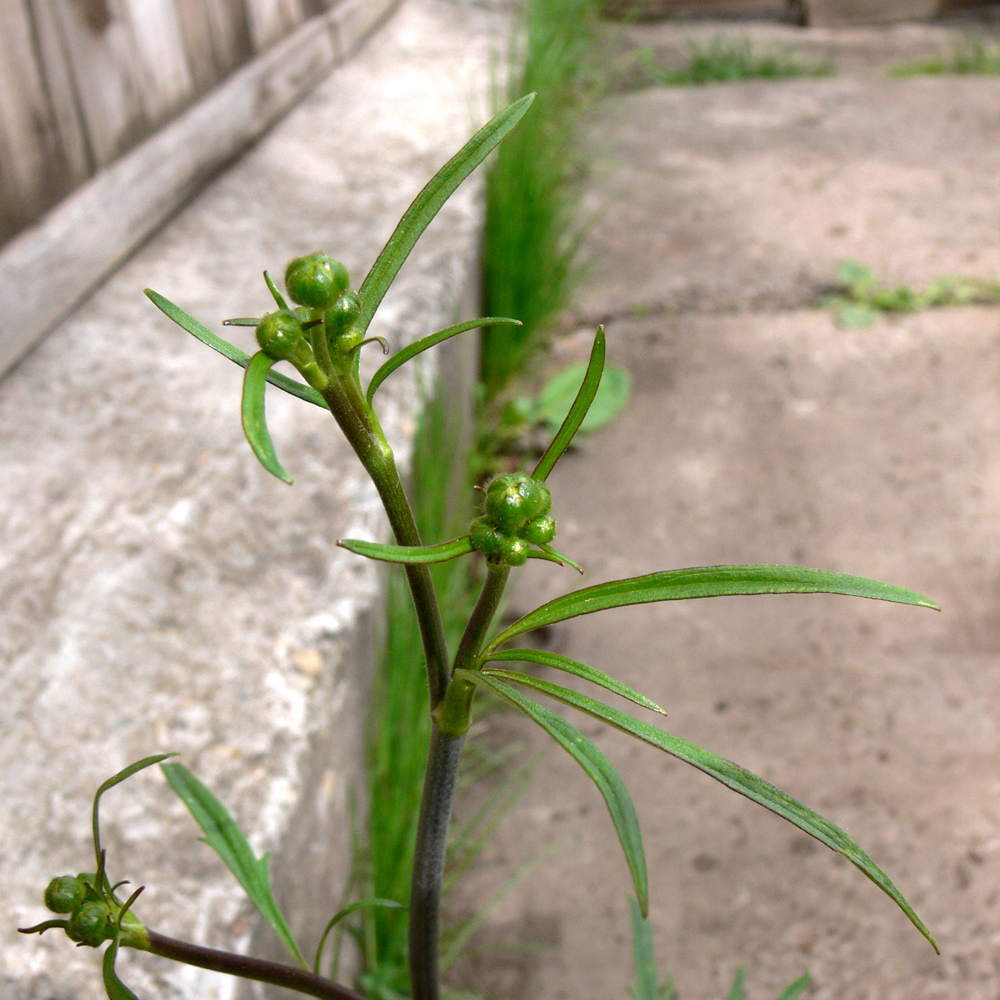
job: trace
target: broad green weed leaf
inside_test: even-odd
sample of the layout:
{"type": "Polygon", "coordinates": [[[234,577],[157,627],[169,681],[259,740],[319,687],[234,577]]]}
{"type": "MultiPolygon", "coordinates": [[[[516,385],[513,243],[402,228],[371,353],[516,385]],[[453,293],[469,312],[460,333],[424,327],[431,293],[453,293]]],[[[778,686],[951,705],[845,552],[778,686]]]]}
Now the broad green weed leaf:
{"type": "Polygon", "coordinates": [[[256,859],[243,833],[225,807],[200,780],[181,764],[160,764],[163,771],[173,789],[188,808],[205,834],[204,841],[217,852],[285,946],[304,970],[308,967],[274,898],[269,882],[269,854],[256,859]]]}
{"type": "Polygon", "coordinates": [[[810,983],[810,977],[808,973],[805,974],[785,988],[778,996],[776,1000],[796,1000],[803,993],[810,983]]]}
{"type": "Polygon", "coordinates": [[[513,129],[534,100],[534,94],[529,94],[502,111],[477,132],[435,175],[421,191],[403,216],[389,240],[379,255],[359,290],[362,306],[359,328],[365,331],[387,290],[421,234],[447,200],[460,184],[513,129]]]}
{"type": "Polygon", "coordinates": [[[350,552],[378,560],[409,565],[442,563],[473,551],[470,539],[467,535],[452,540],[429,546],[403,546],[380,544],[361,540],[345,539],[338,540],[337,544],[350,552]]]}
{"type": "Polygon", "coordinates": [[[115,968],[119,945],[119,937],[115,936],[106,949],[103,958],[103,980],[109,1000],[139,1000],[136,996],[118,977],[115,968]]]}
{"type": "Polygon", "coordinates": [[[244,376],[242,403],[242,424],[247,441],[264,468],[283,481],[290,484],[292,479],[279,462],[266,424],[265,413],[265,393],[268,372],[276,361],[261,350],[251,359],[244,376]]]}
{"type": "Polygon", "coordinates": [[[386,378],[405,363],[424,351],[446,340],[463,332],[488,326],[501,325],[522,325],[521,321],[507,318],[487,317],[459,323],[434,333],[411,344],[397,352],[376,371],[369,384],[366,395],[370,405],[377,389],[386,378]]]}
{"type": "MultiPolygon", "coordinates": [[[[569,366],[558,373],[544,386],[539,396],[533,415],[534,422],[544,423],[552,432],[557,431],[569,411],[586,372],[586,365],[580,363],[569,366]]],[[[609,423],[627,404],[631,393],[631,374],[623,367],[616,365],[608,365],[604,369],[600,383],[591,405],[579,428],[582,433],[592,432],[609,423]]]]}
{"type": "Polygon", "coordinates": [[[530,612],[493,638],[483,650],[487,656],[511,638],[536,628],[586,614],[618,607],[654,602],[722,596],[797,593],[827,593],[868,598],[939,609],[933,601],[913,591],[860,577],[801,567],[739,565],[678,569],[595,585],[557,598],[530,612]]]}
{"type": "Polygon", "coordinates": [[[102,795],[111,788],[138,772],[162,761],[178,755],[176,751],[147,757],[127,766],[101,784],[95,794],[92,809],[92,833],[98,869],[102,867],[102,853],[99,820],[99,806],[102,795]]]}
{"type": "Polygon", "coordinates": [[[648,913],[648,880],[645,857],[639,825],[632,800],[617,771],[596,746],[571,725],[544,707],[527,698],[509,684],[495,677],[476,672],[460,669],[455,671],[455,675],[487,688],[521,711],[543,728],[573,756],[597,786],[604,798],[621,842],[632,877],[635,890],[643,914],[648,913]]]}
{"type": "Polygon", "coordinates": [[[509,681],[546,695],[577,709],[692,765],[734,790],[779,815],[849,860],[895,902],[937,951],[938,947],[932,935],[890,879],[851,837],[834,824],[753,773],[726,759],[577,692],[525,674],[505,674],[502,681],[495,675],[489,679],[498,683],[509,681]]]}
{"type": "MultiPolygon", "coordinates": [[[[198,339],[228,359],[245,368],[250,364],[251,356],[213,333],[206,327],[159,293],[147,288],[144,293],[165,315],[198,339]]],[[[266,377],[269,382],[286,392],[322,408],[327,408],[327,404],[319,392],[306,384],[277,372],[270,371],[266,377]]]]}
{"type": "Polygon", "coordinates": [[[874,286],[876,282],[876,277],[869,267],[856,260],[847,259],[840,262],[835,272],[837,281],[845,287],[854,291],[860,291],[874,286]]]}
{"type": "Polygon", "coordinates": [[[582,423],[599,388],[605,361],[606,345],[603,327],[598,327],[591,354],[583,380],[565,419],[548,447],[541,457],[532,474],[532,478],[539,479],[544,481],[551,472],[556,462],[569,445],[582,423]]]}
{"type": "Polygon", "coordinates": [[[881,311],[866,303],[844,302],[836,307],[836,316],[837,322],[843,329],[857,329],[872,325],[878,322],[882,317],[881,311]]]}
{"type": "Polygon", "coordinates": [[[664,715],[663,709],[650,699],[621,682],[590,666],[557,653],[531,648],[502,650],[494,653],[487,658],[487,662],[528,661],[555,668],[582,678],[600,686],[613,693],[642,707],[664,715]]]}

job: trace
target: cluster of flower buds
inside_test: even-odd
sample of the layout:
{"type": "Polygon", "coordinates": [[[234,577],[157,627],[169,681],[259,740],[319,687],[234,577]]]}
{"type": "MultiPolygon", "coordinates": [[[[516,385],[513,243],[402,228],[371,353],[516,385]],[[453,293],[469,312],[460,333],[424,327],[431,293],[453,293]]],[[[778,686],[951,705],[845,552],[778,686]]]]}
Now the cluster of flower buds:
{"type": "Polygon", "coordinates": [[[289,296],[298,308],[291,309],[284,306],[262,318],[256,328],[257,341],[263,351],[276,360],[289,360],[313,386],[326,381],[317,364],[313,329],[325,338],[327,350],[333,363],[346,366],[348,358],[361,341],[361,334],[355,329],[361,313],[361,302],[357,293],[349,288],[349,275],[343,264],[320,251],[290,261],[285,274],[285,283],[289,296]]]}
{"type": "Polygon", "coordinates": [[[486,486],[484,514],[473,521],[470,527],[471,546],[483,554],[489,562],[522,565],[526,560],[532,545],[548,545],[555,536],[556,522],[549,512],[551,508],[551,494],[546,484],[523,473],[512,473],[497,476],[486,486]]]}
{"type": "Polygon", "coordinates": [[[69,937],[80,944],[96,947],[112,935],[113,919],[111,908],[96,888],[97,876],[92,873],[82,873],[76,876],[64,875],[52,879],[45,891],[44,901],[47,908],[57,914],[70,914],[64,930],[69,937]]]}

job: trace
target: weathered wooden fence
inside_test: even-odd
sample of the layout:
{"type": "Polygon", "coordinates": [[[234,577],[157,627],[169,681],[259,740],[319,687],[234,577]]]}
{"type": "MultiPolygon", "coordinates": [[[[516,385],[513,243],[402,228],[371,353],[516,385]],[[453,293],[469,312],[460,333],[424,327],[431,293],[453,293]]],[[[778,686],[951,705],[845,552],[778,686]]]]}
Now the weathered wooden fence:
{"type": "Polygon", "coordinates": [[[231,72],[294,31],[303,21],[334,6],[339,0],[0,0],[0,243],[4,242],[67,194],[198,99],[231,72]]]}

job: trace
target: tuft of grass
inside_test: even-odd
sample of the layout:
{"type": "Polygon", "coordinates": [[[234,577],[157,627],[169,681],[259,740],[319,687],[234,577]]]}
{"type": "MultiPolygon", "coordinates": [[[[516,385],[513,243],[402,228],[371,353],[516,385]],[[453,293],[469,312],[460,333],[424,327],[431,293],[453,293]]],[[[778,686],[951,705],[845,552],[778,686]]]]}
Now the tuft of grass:
{"type": "Polygon", "coordinates": [[[596,0],[528,0],[514,29],[508,84],[497,97],[498,106],[506,105],[512,95],[538,94],[531,111],[500,147],[487,179],[483,274],[485,315],[509,316],[522,320],[522,327],[492,327],[482,332],[480,374],[486,403],[496,398],[544,341],[547,330],[566,305],[576,273],[575,262],[581,234],[570,184],[581,162],[573,143],[574,129],[589,101],[601,88],[594,50],[598,25],[596,0]]]}
{"type": "Polygon", "coordinates": [[[902,64],[891,68],[890,73],[893,77],[906,78],[922,75],[966,74],[991,75],[1000,75],[1000,34],[992,41],[977,37],[969,36],[956,43],[950,55],[935,57],[931,59],[902,64]]]}
{"type": "Polygon", "coordinates": [[[778,79],[800,77],[818,77],[831,75],[835,70],[830,62],[804,62],[782,49],[756,47],[748,37],[733,38],[717,35],[706,41],[690,40],[687,64],[679,69],[662,65],[649,47],[639,49],[635,54],[634,65],[628,75],[632,87],[702,85],[719,82],[738,82],[751,79],[778,79]]]}

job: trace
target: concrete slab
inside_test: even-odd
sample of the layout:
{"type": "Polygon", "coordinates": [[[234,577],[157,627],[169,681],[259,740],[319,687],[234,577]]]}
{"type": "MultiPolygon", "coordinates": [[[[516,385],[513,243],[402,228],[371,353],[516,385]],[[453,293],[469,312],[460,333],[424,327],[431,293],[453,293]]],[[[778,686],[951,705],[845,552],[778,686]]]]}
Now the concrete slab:
{"type": "MultiPolygon", "coordinates": [[[[378,630],[378,578],[371,566],[333,547],[334,538],[381,531],[376,500],[324,413],[278,393],[269,394],[269,422],[280,456],[297,481],[291,490],[264,473],[240,436],[240,371],[167,322],[141,294],[150,285],[217,330],[226,316],[251,315],[269,308],[261,268],[280,272],[289,257],[321,247],[344,260],[357,284],[416,191],[487,116],[488,47],[496,25],[486,11],[436,0],[410,0],[356,59],[335,71],[317,91],[158,235],[0,384],[0,520],[5,538],[0,563],[0,695],[6,708],[0,741],[3,855],[0,870],[8,901],[0,949],[0,993],[10,1000],[87,1000],[103,996],[98,957],[57,935],[25,939],[13,930],[44,918],[40,895],[51,875],[89,867],[89,803],[96,786],[123,764],[160,750],[178,750],[253,834],[255,848],[273,850],[275,885],[306,950],[336,905],[350,859],[346,796],[357,780],[366,682],[378,630]]],[[[107,795],[104,817],[112,873],[147,886],[140,913],[158,930],[225,947],[246,945],[258,925],[211,850],[196,843],[196,827],[156,773],[147,773],[107,795]]],[[[462,189],[422,240],[371,329],[398,344],[453,322],[474,281],[479,229],[477,187],[462,189]]],[[[124,958],[123,976],[143,998],[232,997],[231,980],[139,956],[124,958]]],[[[416,372],[394,376],[381,391],[386,431],[404,460],[420,396],[416,372]]],[[[459,401],[467,387],[458,380],[447,389],[459,401]]],[[[435,369],[421,369],[425,387],[435,369]]]]}

